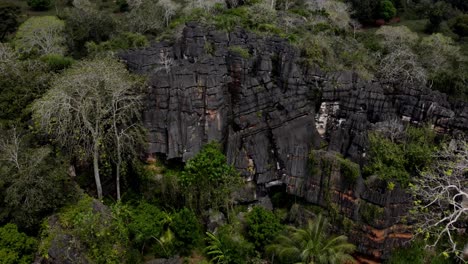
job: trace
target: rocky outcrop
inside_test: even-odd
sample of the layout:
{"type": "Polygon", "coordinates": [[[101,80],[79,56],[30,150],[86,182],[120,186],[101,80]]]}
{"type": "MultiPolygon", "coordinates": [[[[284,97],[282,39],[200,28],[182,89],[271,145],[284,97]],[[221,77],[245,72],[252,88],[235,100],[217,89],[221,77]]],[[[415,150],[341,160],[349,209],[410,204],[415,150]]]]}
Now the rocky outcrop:
{"type": "Polygon", "coordinates": [[[364,181],[361,177],[350,183],[343,178],[335,157],[339,153],[361,165],[365,162],[367,145],[367,132],[381,122],[392,120],[415,123],[429,122],[439,131],[454,133],[468,130],[468,104],[461,102],[451,103],[444,94],[422,87],[394,87],[381,82],[361,80],[352,72],[326,73],[307,66],[300,57],[300,52],[285,41],[276,37],[261,37],[240,29],[231,33],[221,32],[189,22],[184,30],[181,38],[174,43],[155,43],[149,48],[127,52],[121,55],[133,72],[150,75],[144,120],[145,125],[149,132],[149,152],[163,155],[168,159],[178,159],[185,161],[198,152],[203,144],[213,140],[222,142],[229,161],[248,179],[256,184],[259,198],[274,186],[285,185],[288,192],[301,197],[312,203],[328,208],[332,207],[352,224],[350,232],[357,234],[350,237],[358,246],[358,251],[376,259],[387,258],[391,248],[409,238],[405,223],[402,219],[409,201],[409,196],[399,189],[389,191],[383,183],[372,179],[364,181]],[[322,163],[327,162],[327,170],[311,173],[309,163],[309,155],[313,149],[323,149],[316,153],[322,163]]]}

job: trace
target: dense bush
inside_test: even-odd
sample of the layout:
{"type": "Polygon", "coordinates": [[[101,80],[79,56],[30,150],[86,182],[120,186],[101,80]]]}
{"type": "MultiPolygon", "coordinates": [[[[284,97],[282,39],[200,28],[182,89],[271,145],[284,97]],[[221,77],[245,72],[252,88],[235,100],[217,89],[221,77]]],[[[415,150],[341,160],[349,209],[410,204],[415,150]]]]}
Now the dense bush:
{"type": "Polygon", "coordinates": [[[42,235],[40,250],[41,254],[47,256],[52,242],[58,236],[64,236],[70,238],[70,243],[68,246],[78,248],[84,247],[85,249],[82,253],[93,263],[101,264],[108,263],[123,263],[126,257],[129,246],[128,231],[124,218],[127,214],[122,209],[120,204],[115,205],[112,210],[96,200],[88,196],[84,196],[77,204],[71,205],[63,209],[58,215],[59,222],[54,225],[50,225],[46,222],[42,235]]]}
{"type": "Polygon", "coordinates": [[[41,96],[47,88],[51,76],[47,71],[47,66],[43,63],[39,61],[22,61],[18,59],[18,53],[13,50],[6,44],[0,44],[0,52],[3,57],[0,61],[0,110],[0,123],[10,123],[13,121],[25,120],[29,119],[30,113],[30,109],[28,105],[41,96]]]}
{"type": "Polygon", "coordinates": [[[216,235],[211,233],[207,232],[207,239],[208,245],[205,250],[207,255],[213,263],[240,264],[249,263],[252,258],[254,254],[254,245],[246,240],[240,233],[239,235],[239,230],[230,225],[226,225],[221,227],[216,235]]]}
{"type": "Polygon", "coordinates": [[[257,250],[263,251],[265,246],[271,243],[272,241],[280,231],[282,231],[283,227],[280,222],[276,215],[269,211],[261,207],[256,206],[248,214],[246,218],[247,228],[247,236],[248,240],[252,242],[257,250]]]}
{"type": "Polygon", "coordinates": [[[137,33],[127,32],[123,32],[111,38],[110,40],[102,42],[98,44],[93,41],[89,42],[85,44],[88,54],[97,54],[102,52],[111,51],[115,51],[131,49],[144,47],[150,45],[147,39],[144,35],[137,33]]]}
{"type": "Polygon", "coordinates": [[[57,72],[65,69],[70,67],[74,62],[75,61],[71,58],[56,54],[50,54],[41,57],[41,61],[45,62],[48,66],[51,71],[57,72]]]}
{"type": "Polygon", "coordinates": [[[385,20],[387,21],[394,17],[396,15],[396,11],[397,11],[392,2],[393,1],[387,0],[381,0],[379,6],[379,16],[385,20]]]}
{"type": "Polygon", "coordinates": [[[10,223],[0,228],[0,262],[3,264],[26,264],[33,263],[34,258],[34,254],[36,251],[37,246],[37,242],[34,238],[30,237],[23,233],[19,232],[16,225],[10,223]]]}
{"type": "Polygon", "coordinates": [[[204,146],[198,154],[187,162],[179,178],[182,187],[185,188],[185,193],[188,205],[199,212],[209,208],[216,209],[220,207],[228,207],[231,201],[231,193],[239,186],[241,179],[238,173],[233,166],[227,164],[226,158],[220,149],[220,147],[217,143],[213,142],[204,146]]]}
{"type": "Polygon", "coordinates": [[[370,147],[369,151],[370,159],[369,164],[365,166],[363,171],[365,175],[376,175],[380,178],[389,182],[397,182],[406,187],[410,181],[410,175],[422,170],[430,162],[432,153],[436,150],[435,145],[435,134],[431,129],[426,127],[418,128],[409,126],[406,131],[406,136],[401,142],[394,142],[377,133],[369,133],[369,139],[370,147]]]}
{"type": "Polygon", "coordinates": [[[98,43],[103,41],[107,41],[114,33],[117,29],[117,25],[115,19],[105,12],[100,12],[90,8],[86,9],[73,8],[66,10],[64,16],[66,23],[65,30],[67,34],[67,43],[69,48],[76,57],[83,56],[86,50],[85,43],[91,41],[98,43]]]}
{"type": "Polygon", "coordinates": [[[197,246],[201,242],[202,232],[201,234],[202,227],[194,212],[186,208],[184,208],[172,215],[172,221],[170,225],[171,229],[174,233],[176,241],[175,241],[174,245],[181,254],[186,255],[190,254],[191,250],[197,246]]]}
{"type": "Polygon", "coordinates": [[[28,6],[32,8],[33,10],[42,11],[47,10],[51,7],[52,1],[50,0],[27,0],[27,2],[28,6]]]}
{"type": "Polygon", "coordinates": [[[0,41],[3,41],[8,34],[13,33],[16,29],[18,25],[18,18],[20,14],[20,7],[14,4],[8,3],[0,3],[0,41]]]}
{"type": "Polygon", "coordinates": [[[166,223],[167,224],[170,222],[169,215],[153,205],[143,201],[141,201],[138,206],[130,209],[130,217],[128,227],[131,238],[138,248],[145,248],[145,246],[149,246],[154,243],[157,243],[156,239],[157,239],[163,234],[166,223]]]}
{"type": "Polygon", "coordinates": [[[451,28],[455,33],[461,37],[465,37],[468,36],[468,14],[462,14],[455,18],[452,24],[451,23],[451,28]]]}

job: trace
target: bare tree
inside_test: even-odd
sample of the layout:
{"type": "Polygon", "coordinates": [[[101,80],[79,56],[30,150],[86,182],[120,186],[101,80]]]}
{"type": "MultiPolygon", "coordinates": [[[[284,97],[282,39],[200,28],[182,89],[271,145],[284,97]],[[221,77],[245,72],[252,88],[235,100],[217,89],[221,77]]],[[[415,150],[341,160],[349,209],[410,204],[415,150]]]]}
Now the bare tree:
{"type": "Polygon", "coordinates": [[[55,136],[57,141],[84,159],[89,153],[92,157],[98,198],[102,199],[102,189],[99,171],[99,156],[109,134],[107,130],[111,127],[116,136],[120,136],[129,126],[129,121],[137,109],[139,97],[136,93],[131,92],[135,84],[133,77],[128,73],[123,64],[111,58],[98,58],[91,60],[86,60],[78,63],[55,80],[51,88],[44,97],[33,104],[34,117],[47,132],[55,136]]]}
{"type": "Polygon", "coordinates": [[[122,86],[112,91],[112,106],[111,125],[113,132],[113,137],[108,137],[114,142],[109,144],[115,146],[116,150],[114,155],[116,164],[116,186],[117,200],[121,199],[120,183],[122,162],[122,156],[124,152],[133,152],[134,146],[138,145],[141,133],[139,118],[141,106],[141,96],[136,93],[134,87],[122,86]]]}
{"type": "Polygon", "coordinates": [[[160,50],[159,55],[159,62],[164,70],[165,68],[166,73],[169,73],[171,69],[172,63],[173,65],[173,60],[170,48],[164,48],[160,50]]]}
{"type": "Polygon", "coordinates": [[[457,141],[453,140],[449,145],[437,153],[432,167],[426,172],[421,173],[412,187],[412,190],[416,199],[414,208],[412,212],[418,221],[417,233],[423,234],[427,238],[433,241],[429,246],[431,247],[442,244],[442,240],[447,239],[449,247],[445,251],[449,253],[453,253],[462,258],[462,252],[465,245],[459,245],[455,237],[466,234],[466,228],[463,223],[467,224],[468,218],[468,143],[465,141],[457,141]]]}
{"type": "Polygon", "coordinates": [[[424,85],[427,80],[427,74],[425,69],[420,65],[418,56],[409,48],[405,46],[400,47],[395,49],[380,60],[379,71],[380,76],[384,81],[392,83],[409,84],[420,84],[424,85]]]}

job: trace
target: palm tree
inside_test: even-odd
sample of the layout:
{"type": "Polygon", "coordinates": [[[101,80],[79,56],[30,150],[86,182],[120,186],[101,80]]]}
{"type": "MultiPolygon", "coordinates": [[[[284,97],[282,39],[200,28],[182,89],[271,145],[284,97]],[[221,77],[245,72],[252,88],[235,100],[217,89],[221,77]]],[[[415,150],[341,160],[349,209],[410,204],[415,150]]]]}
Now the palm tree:
{"type": "Polygon", "coordinates": [[[273,256],[276,256],[285,263],[308,264],[329,264],[356,263],[350,254],[355,250],[355,246],[347,241],[347,237],[342,235],[333,237],[329,236],[327,230],[329,226],[328,220],[320,214],[313,222],[309,220],[307,226],[303,229],[292,227],[288,227],[288,231],[287,235],[279,235],[276,239],[274,244],[267,246],[267,252],[273,256]]]}

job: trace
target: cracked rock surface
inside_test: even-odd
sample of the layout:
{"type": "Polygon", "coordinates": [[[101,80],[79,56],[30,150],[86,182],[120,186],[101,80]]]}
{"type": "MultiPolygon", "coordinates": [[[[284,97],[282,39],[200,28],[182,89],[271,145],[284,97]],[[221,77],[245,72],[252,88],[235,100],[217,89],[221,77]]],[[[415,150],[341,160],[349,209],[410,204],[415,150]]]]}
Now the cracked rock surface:
{"type": "Polygon", "coordinates": [[[326,207],[336,206],[339,213],[353,222],[350,240],[358,245],[358,251],[376,259],[386,258],[393,247],[408,239],[408,233],[401,219],[407,211],[410,197],[401,190],[388,191],[379,181],[366,185],[361,177],[352,184],[346,183],[333,161],[334,153],[339,153],[359,164],[364,165],[368,145],[367,132],[381,122],[395,119],[415,123],[430,122],[437,131],[448,133],[466,133],[468,129],[468,102],[450,102],[445,94],[422,87],[401,87],[389,86],[383,81],[363,81],[351,72],[327,73],[317,69],[305,66],[298,50],[278,37],[263,37],[238,29],[230,33],[222,32],[193,23],[187,23],[181,38],[174,43],[155,43],[145,49],[128,51],[120,55],[131,71],[150,76],[143,122],[149,132],[149,153],[163,154],[167,159],[178,159],[185,161],[194,156],[205,143],[214,140],[222,142],[229,161],[249,180],[256,184],[259,198],[272,186],[284,185],[289,193],[303,198],[309,202],[326,207]],[[315,153],[324,160],[330,159],[328,174],[321,172],[312,175],[309,167],[309,154],[316,149],[322,149],[315,153]],[[382,208],[383,212],[376,221],[364,221],[363,206],[382,208]]]}

